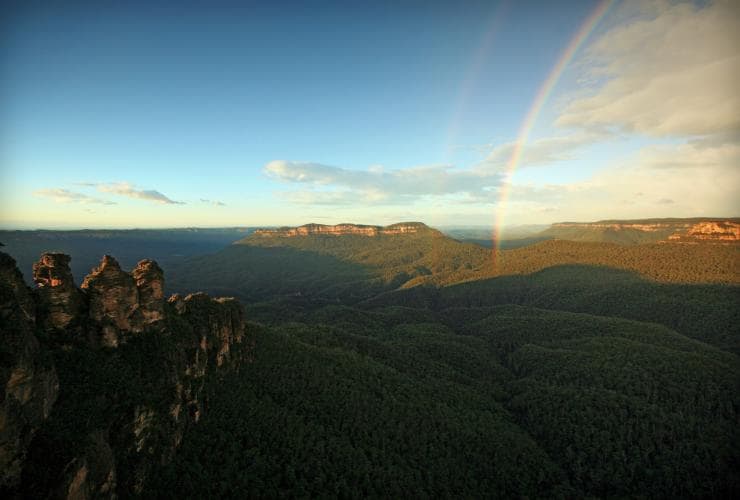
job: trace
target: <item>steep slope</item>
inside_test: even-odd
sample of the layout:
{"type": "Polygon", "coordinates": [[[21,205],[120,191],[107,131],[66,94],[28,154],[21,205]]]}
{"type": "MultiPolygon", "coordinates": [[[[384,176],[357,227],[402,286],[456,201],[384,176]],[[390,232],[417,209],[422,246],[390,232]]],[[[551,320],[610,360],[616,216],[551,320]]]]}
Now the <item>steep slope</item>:
{"type": "Polygon", "coordinates": [[[345,224],[338,226],[324,226],[312,224],[282,231],[265,233],[259,230],[235,244],[258,247],[282,247],[328,255],[337,259],[363,266],[387,283],[394,282],[409,286],[422,282],[447,283],[474,276],[483,271],[490,258],[490,252],[471,244],[462,244],[421,223],[400,223],[384,227],[345,224]]]}
{"type": "Polygon", "coordinates": [[[474,309],[513,304],[563,311],[585,313],[662,324],[686,336],[740,355],[740,311],[737,307],[740,296],[740,287],[733,285],[691,285],[658,283],[643,279],[637,274],[608,268],[579,265],[553,266],[530,275],[505,276],[462,283],[442,288],[420,287],[380,295],[363,303],[364,309],[400,305],[428,310],[439,310],[447,308],[461,308],[469,313],[474,309]]]}
{"type": "Polygon", "coordinates": [[[425,283],[444,284],[473,278],[483,273],[490,262],[490,251],[473,244],[462,244],[420,223],[403,223],[385,227],[348,225],[332,226],[311,225],[279,230],[259,230],[218,253],[191,259],[172,269],[172,290],[185,291],[196,289],[197,282],[210,292],[228,293],[247,300],[264,300],[271,297],[293,295],[320,297],[350,303],[370,297],[383,291],[425,283]]]}
{"type": "Polygon", "coordinates": [[[553,266],[578,264],[596,266],[602,266],[637,272],[644,277],[658,282],[671,283],[713,283],[740,284],[740,245],[722,245],[708,244],[686,245],[671,243],[650,244],[627,246],[610,243],[580,242],[557,240],[550,240],[526,247],[499,252],[493,275],[530,274],[553,266]]]}
{"type": "Polygon", "coordinates": [[[300,297],[354,304],[393,290],[423,285],[441,286],[499,276],[529,274],[558,265],[585,264],[633,271],[650,280],[669,283],[740,283],[740,245],[690,245],[671,243],[628,246],[604,243],[560,241],[545,241],[517,249],[493,251],[474,244],[461,243],[419,223],[408,223],[386,227],[348,225],[330,226],[312,225],[274,230],[260,230],[217,253],[189,259],[172,268],[170,286],[172,291],[185,292],[203,289],[211,293],[233,295],[250,302],[300,297]]]}
{"type": "Polygon", "coordinates": [[[2,335],[0,347],[0,381],[3,396],[0,400],[0,490],[17,488],[29,444],[36,431],[48,416],[59,392],[57,373],[53,364],[42,351],[35,333],[36,327],[36,307],[31,290],[26,285],[12,258],[0,251],[0,331],[2,335]]]}
{"type": "Polygon", "coordinates": [[[105,255],[98,268],[85,278],[82,289],[75,287],[67,254],[44,254],[32,268],[38,288],[33,294],[27,288],[9,255],[0,254],[1,271],[3,355],[0,366],[5,388],[0,425],[0,450],[4,473],[0,487],[4,496],[85,498],[114,497],[124,492],[140,492],[153,467],[170,460],[187,432],[203,415],[207,398],[206,384],[222,372],[235,368],[248,357],[251,344],[246,334],[243,308],[231,299],[212,299],[202,293],[164,300],[164,276],[156,262],[142,260],[130,274],[122,270],[114,258],[105,255]]]}

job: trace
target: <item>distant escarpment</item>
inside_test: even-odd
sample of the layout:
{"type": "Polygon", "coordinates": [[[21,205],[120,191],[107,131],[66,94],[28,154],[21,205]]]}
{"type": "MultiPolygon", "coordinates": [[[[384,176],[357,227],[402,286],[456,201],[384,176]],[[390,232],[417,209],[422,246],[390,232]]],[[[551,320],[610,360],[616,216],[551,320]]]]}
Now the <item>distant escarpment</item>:
{"type": "Polygon", "coordinates": [[[740,242],[740,223],[733,221],[707,221],[691,225],[686,231],[678,231],[670,236],[668,240],[672,242],[683,243],[696,243],[704,241],[716,243],[735,243],[740,242]]]}
{"type": "Polygon", "coordinates": [[[143,260],[129,273],[121,269],[114,257],[108,256],[76,288],[69,265],[70,256],[58,253],[44,253],[32,269],[37,290],[28,289],[12,257],[0,252],[0,326],[2,333],[0,376],[4,391],[0,406],[0,493],[5,497],[109,498],[141,491],[153,469],[170,460],[189,429],[207,410],[209,389],[226,370],[235,370],[251,356],[252,340],[247,336],[243,307],[233,299],[213,299],[202,293],[164,298],[164,274],[155,261],[143,260]]]}
{"type": "Polygon", "coordinates": [[[554,224],[549,228],[540,235],[551,238],[579,241],[593,241],[629,244],[671,242],[669,243],[704,243],[731,244],[740,242],[740,219],[734,218],[695,218],[693,219],[656,219],[634,220],[610,220],[588,223],[566,222],[554,224]]]}
{"type": "Polygon", "coordinates": [[[417,222],[407,222],[384,226],[363,225],[346,223],[334,225],[313,224],[308,224],[297,227],[283,227],[275,229],[258,229],[250,236],[255,237],[292,237],[316,235],[342,236],[345,235],[359,235],[372,237],[386,235],[410,234],[428,231],[434,231],[423,223],[417,222]]]}

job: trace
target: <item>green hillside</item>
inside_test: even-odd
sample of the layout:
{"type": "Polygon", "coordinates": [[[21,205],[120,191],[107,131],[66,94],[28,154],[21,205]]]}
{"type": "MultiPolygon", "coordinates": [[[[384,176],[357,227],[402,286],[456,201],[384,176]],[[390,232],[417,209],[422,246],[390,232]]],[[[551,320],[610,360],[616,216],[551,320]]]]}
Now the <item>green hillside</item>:
{"type": "Polygon", "coordinates": [[[250,236],[216,254],[191,259],[171,286],[211,286],[243,297],[257,337],[255,362],[212,387],[211,413],[169,466],[163,468],[149,487],[158,494],[201,497],[274,496],[613,497],[720,497],[737,495],[740,487],[740,441],[737,424],[740,408],[740,313],[738,307],[737,249],[729,246],[646,245],[627,247],[611,244],[548,241],[498,253],[454,240],[430,229],[411,234],[366,236],[362,235],[250,236]],[[203,459],[218,448],[219,460],[203,459]]]}
{"type": "MultiPolygon", "coordinates": [[[[698,245],[658,244],[627,247],[615,244],[560,241],[546,241],[520,248],[495,252],[470,243],[461,243],[428,227],[417,233],[397,235],[311,235],[295,237],[267,236],[250,236],[215,253],[190,258],[170,265],[168,286],[172,291],[185,292],[204,290],[216,294],[231,295],[253,302],[292,297],[306,297],[350,304],[374,298],[381,294],[422,285],[439,287],[464,282],[514,275],[527,275],[557,266],[580,264],[637,272],[645,281],[682,284],[740,284],[740,248],[733,245],[698,245]]],[[[608,275],[605,283],[610,284],[614,275],[608,275]]]]}
{"type": "Polygon", "coordinates": [[[537,235],[543,238],[583,242],[609,243],[625,245],[650,244],[665,240],[676,231],[671,227],[650,232],[643,231],[638,229],[629,228],[624,228],[617,230],[609,228],[594,227],[587,224],[583,224],[571,227],[560,227],[554,226],[543,231],[537,235]]]}
{"type": "MultiPolygon", "coordinates": [[[[551,241],[496,253],[417,225],[405,234],[313,234],[297,236],[266,232],[247,237],[217,252],[188,258],[170,267],[166,283],[170,291],[204,290],[217,295],[234,295],[242,299],[255,345],[248,361],[203,379],[199,401],[204,411],[168,460],[153,461],[140,495],[153,498],[336,497],[532,497],[581,498],[606,497],[737,497],[740,493],[740,317],[735,246],[666,244],[625,247],[612,244],[551,241]]],[[[116,407],[137,412],[126,394],[154,405],[172,395],[153,358],[164,360],[182,325],[172,322],[173,336],[146,336],[117,350],[54,351],[65,393],[45,431],[35,436],[23,489],[31,496],[45,496],[93,427],[105,427],[116,407]],[[117,381],[118,357],[143,349],[130,380],[117,381]],[[145,382],[137,373],[151,373],[157,383],[145,382]]],[[[120,461],[119,486],[133,483],[138,476],[131,465],[120,461]]]]}
{"type": "Polygon", "coordinates": [[[740,372],[738,358],[654,324],[517,306],[502,306],[486,309],[442,309],[437,312],[390,307],[366,311],[335,305],[295,311],[283,321],[276,306],[271,325],[252,325],[258,336],[254,363],[214,386],[209,418],[196,428],[172,464],[162,469],[149,488],[168,496],[402,496],[495,497],[530,496],[724,496],[738,489],[738,387],[740,372]]]}
{"type": "Polygon", "coordinates": [[[740,286],[663,284],[645,280],[633,273],[601,267],[573,265],[552,267],[530,275],[506,276],[468,282],[442,288],[426,287],[397,291],[374,297],[362,304],[369,308],[402,305],[430,310],[453,307],[461,308],[469,318],[471,308],[487,311],[490,307],[506,304],[519,304],[554,310],[577,312],[662,324],[682,334],[740,355],[740,310],[736,307],[740,300],[740,286]]]}
{"type": "Polygon", "coordinates": [[[382,292],[422,284],[447,284],[475,278],[485,274],[490,266],[491,252],[477,245],[460,243],[430,228],[425,227],[419,233],[399,235],[381,235],[374,237],[358,235],[313,235],[297,237],[247,237],[214,254],[196,257],[185,261],[172,268],[170,288],[176,291],[183,291],[204,289],[214,293],[226,294],[257,301],[292,295],[319,297],[351,303],[372,297],[382,292]]]}
{"type": "Polygon", "coordinates": [[[286,248],[333,257],[344,262],[350,262],[368,269],[385,283],[401,283],[406,286],[412,286],[419,282],[432,282],[438,284],[444,284],[478,276],[486,271],[490,261],[491,252],[476,245],[459,242],[444,235],[440,232],[419,223],[414,223],[421,228],[418,232],[409,234],[368,236],[348,234],[339,236],[317,234],[298,237],[267,237],[249,236],[237,242],[236,245],[267,248],[286,248]]]}
{"type": "Polygon", "coordinates": [[[667,283],[740,283],[740,245],[726,245],[702,244],[690,245],[670,243],[626,246],[610,243],[578,242],[554,240],[539,243],[529,246],[501,252],[496,267],[496,275],[528,274],[558,265],[584,264],[594,266],[602,266],[631,271],[635,271],[647,279],[667,283]]]}

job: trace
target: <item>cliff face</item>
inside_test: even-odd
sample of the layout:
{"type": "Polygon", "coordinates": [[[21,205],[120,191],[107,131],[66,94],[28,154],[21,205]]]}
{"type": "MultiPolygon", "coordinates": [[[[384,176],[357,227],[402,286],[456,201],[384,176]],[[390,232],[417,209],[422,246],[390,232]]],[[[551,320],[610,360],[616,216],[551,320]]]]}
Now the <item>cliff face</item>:
{"type": "Polygon", "coordinates": [[[39,309],[40,319],[44,328],[48,330],[52,329],[63,330],[79,330],[80,322],[84,317],[85,299],[84,294],[76,287],[69,267],[70,257],[66,255],[57,253],[44,253],[38,262],[33,265],[33,278],[38,287],[39,309]]]}
{"type": "Polygon", "coordinates": [[[139,333],[163,321],[164,317],[164,277],[161,269],[154,261],[144,260],[138,263],[131,274],[124,272],[113,257],[106,255],[98,266],[84,280],[81,287],[87,294],[89,302],[89,319],[95,327],[93,333],[94,340],[105,346],[115,347],[129,335],[139,333]]]}
{"type": "Polygon", "coordinates": [[[165,300],[163,271],[154,261],[142,260],[131,273],[122,270],[114,258],[105,255],[99,266],[86,277],[81,288],[76,288],[69,268],[70,256],[47,253],[33,267],[37,291],[28,290],[12,258],[0,252],[0,325],[2,329],[2,353],[0,375],[5,391],[0,407],[0,494],[14,496],[56,496],[70,498],[116,497],[117,492],[139,492],[156,466],[170,461],[190,426],[196,424],[206,410],[209,382],[218,376],[218,370],[234,369],[249,359],[251,346],[247,334],[243,308],[236,300],[225,298],[214,299],[202,293],[165,300]]]}
{"type": "Polygon", "coordinates": [[[683,243],[714,242],[717,243],[731,243],[740,242],[740,223],[729,221],[709,221],[691,225],[686,231],[680,231],[668,237],[668,241],[683,243]]]}
{"type": "Polygon", "coordinates": [[[551,228],[542,233],[560,239],[590,241],[609,241],[621,243],[657,243],[661,242],[680,243],[711,243],[730,244],[740,242],[740,219],[677,219],[661,220],[630,221],[603,221],[591,223],[582,223],[568,222],[552,224],[551,228]]]}
{"type": "Polygon", "coordinates": [[[382,235],[412,234],[431,229],[426,224],[415,222],[401,223],[386,226],[379,226],[348,224],[329,225],[315,224],[308,224],[297,227],[284,227],[276,229],[258,229],[251,235],[257,237],[293,237],[315,235],[328,235],[332,236],[353,235],[359,235],[371,237],[376,237],[382,235]]]}
{"type": "Polygon", "coordinates": [[[3,391],[0,403],[0,490],[16,488],[31,439],[41,424],[49,415],[59,391],[57,375],[54,366],[42,357],[39,343],[34,333],[36,326],[36,305],[31,291],[26,285],[12,258],[0,251],[0,331],[2,338],[0,365],[0,382],[3,391]]]}
{"type": "Polygon", "coordinates": [[[616,231],[633,230],[648,232],[654,232],[666,230],[674,231],[684,229],[691,227],[691,223],[641,223],[619,222],[605,222],[583,223],[564,222],[552,224],[552,228],[576,228],[599,229],[607,229],[616,231]]]}

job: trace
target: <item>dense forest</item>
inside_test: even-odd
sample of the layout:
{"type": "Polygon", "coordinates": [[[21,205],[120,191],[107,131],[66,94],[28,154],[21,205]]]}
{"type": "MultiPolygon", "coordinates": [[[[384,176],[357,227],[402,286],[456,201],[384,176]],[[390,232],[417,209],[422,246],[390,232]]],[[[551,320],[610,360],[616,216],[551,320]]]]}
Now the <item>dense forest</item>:
{"type": "MultiPolygon", "coordinates": [[[[545,270],[563,266],[588,265],[592,269],[556,278],[554,287],[567,286],[571,278],[582,284],[582,277],[603,267],[607,284],[621,286],[628,274],[612,272],[616,270],[630,271],[646,288],[657,289],[651,284],[731,284],[723,293],[735,289],[740,282],[740,246],[734,245],[701,244],[691,245],[670,243],[628,246],[607,243],[575,242],[555,240],[538,242],[523,247],[496,251],[471,243],[461,243],[428,227],[417,234],[370,237],[359,235],[314,235],[299,237],[247,237],[215,253],[184,259],[170,265],[172,279],[170,283],[172,291],[191,291],[203,289],[213,293],[232,295],[251,302],[290,296],[305,296],[352,304],[375,298],[380,294],[422,286],[436,288],[497,278],[504,293],[519,282],[510,280],[513,275],[527,276],[545,270]]],[[[590,285],[601,286],[598,280],[591,280],[590,285]]]]}
{"type": "Polygon", "coordinates": [[[460,243],[433,231],[404,237],[316,236],[297,238],[247,238],[219,253],[190,261],[200,286],[216,283],[245,299],[257,344],[254,364],[215,385],[212,414],[150,485],[154,491],[197,496],[396,496],[713,497],[732,496],[740,492],[740,436],[737,423],[740,411],[740,320],[738,279],[736,246],[663,244],[626,247],[603,243],[544,242],[495,254],[478,246],[460,243]]]}
{"type": "MultiPolygon", "coordinates": [[[[740,294],[736,246],[659,244],[627,247],[604,243],[546,241],[495,253],[476,244],[459,242],[429,228],[414,234],[371,237],[360,235],[293,237],[249,236],[220,250],[170,262],[167,287],[171,292],[207,291],[215,295],[236,295],[243,303],[254,350],[232,369],[212,371],[199,388],[202,416],[171,453],[173,422],[166,417],[152,423],[148,442],[154,459],[142,462],[140,449],[120,445],[118,491],[123,497],[133,484],[139,496],[172,498],[315,497],[657,497],[738,497],[740,491],[740,294]]],[[[136,416],[143,405],[166,416],[172,396],[174,358],[169,361],[179,330],[188,331],[168,304],[172,337],[143,336],[115,350],[73,350],[40,336],[63,389],[50,417],[31,444],[21,493],[41,497],[65,472],[64,464],[80,451],[96,457],[95,439],[127,439],[136,434],[130,424],[119,434],[120,414],[136,416]]]]}
{"type": "Polygon", "coordinates": [[[173,496],[426,496],[637,496],[727,496],[740,486],[737,468],[740,365],[736,356],[692,340],[657,324],[518,306],[479,308],[448,307],[437,312],[396,306],[365,310],[332,305],[295,311],[287,321],[279,319],[277,308],[269,323],[250,325],[257,336],[256,360],[237,375],[228,375],[213,388],[214,396],[209,416],[182,447],[174,462],[152,477],[151,491],[173,496]]]}

